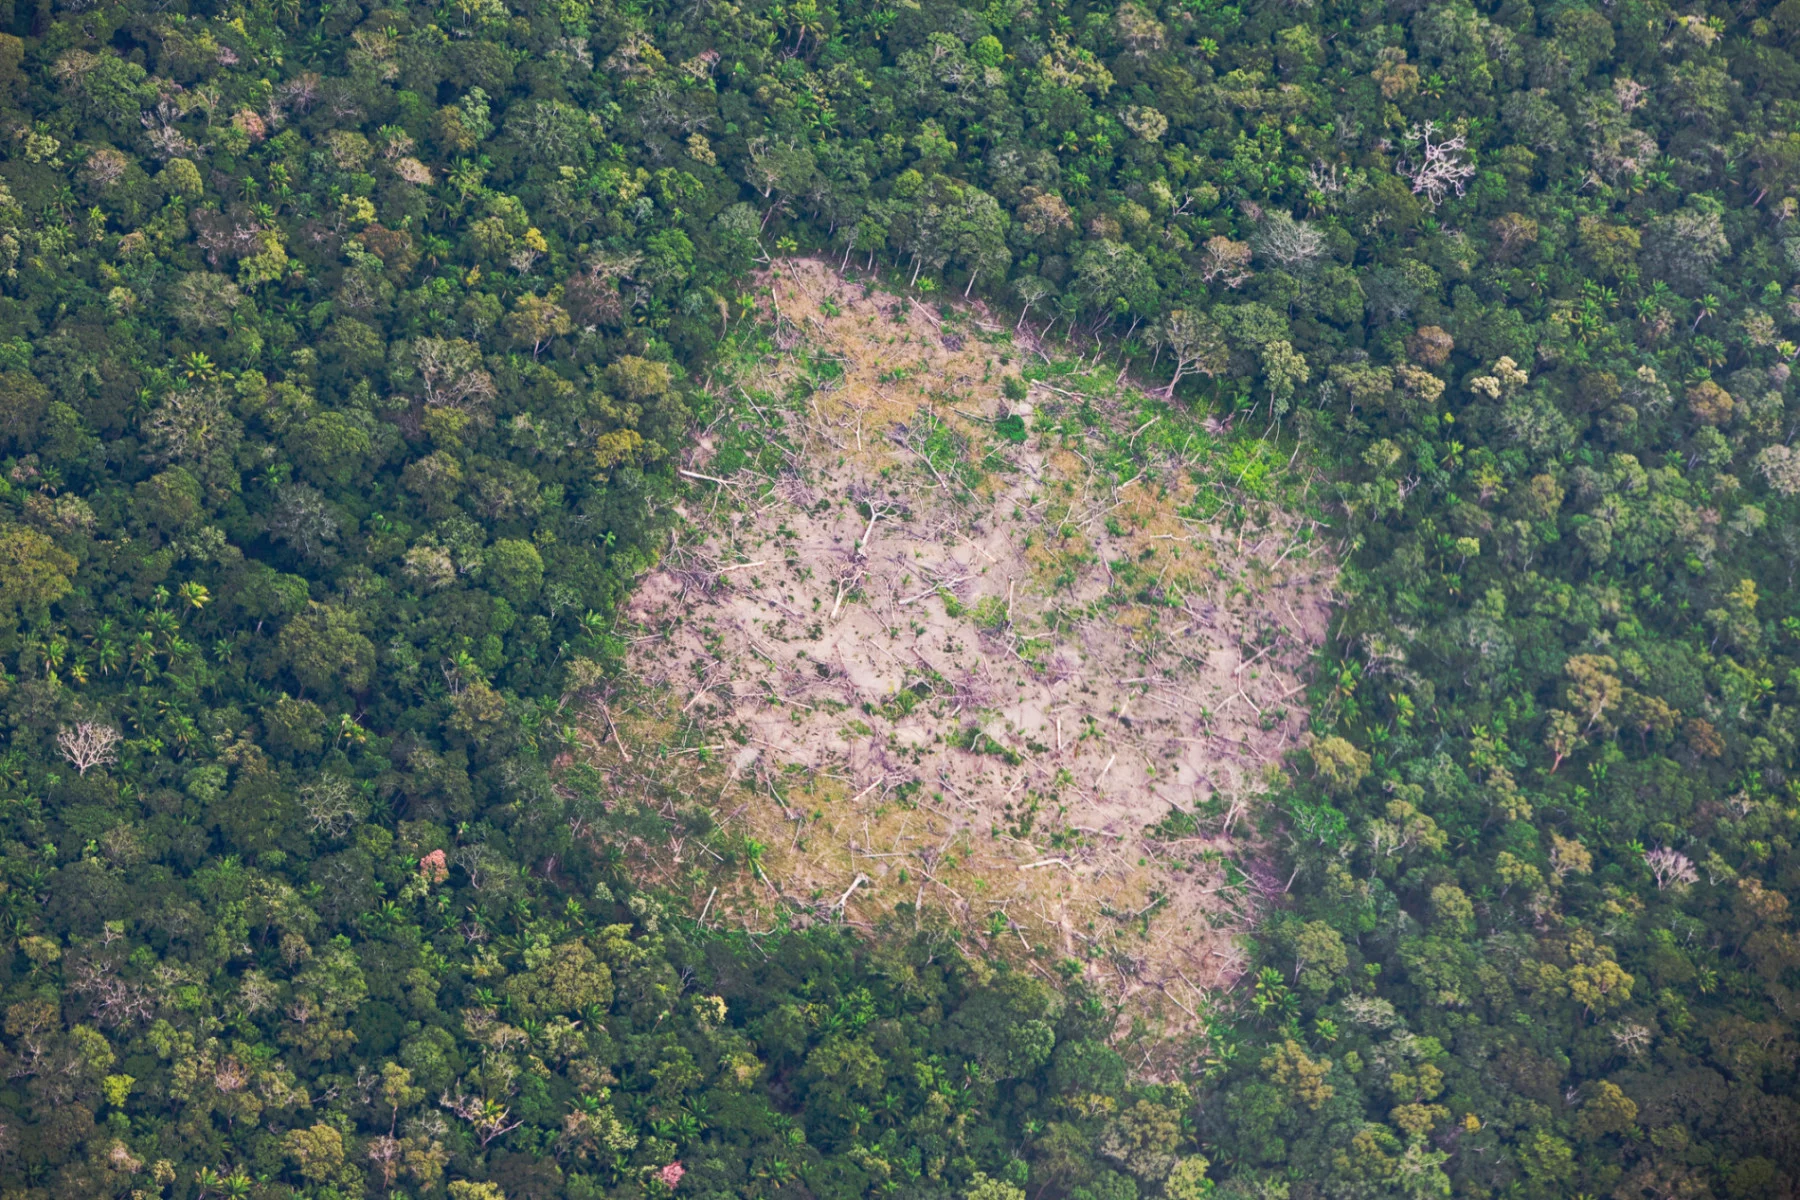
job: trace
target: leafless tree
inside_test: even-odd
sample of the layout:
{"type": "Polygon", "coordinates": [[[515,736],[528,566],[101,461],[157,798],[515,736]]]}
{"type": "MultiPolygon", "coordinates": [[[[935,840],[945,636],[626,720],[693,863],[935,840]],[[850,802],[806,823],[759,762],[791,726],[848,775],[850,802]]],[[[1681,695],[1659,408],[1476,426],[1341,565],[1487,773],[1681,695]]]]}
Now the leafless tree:
{"type": "Polygon", "coordinates": [[[592,326],[618,324],[623,314],[623,298],[619,285],[620,281],[629,279],[641,261],[640,255],[600,252],[591,258],[582,270],[571,277],[566,286],[565,303],[576,319],[592,326]]]}
{"type": "Polygon", "coordinates": [[[1644,851],[1644,860],[1651,872],[1659,890],[1688,885],[1696,881],[1699,876],[1688,856],[1668,848],[1644,851]]]}
{"type": "Polygon", "coordinates": [[[109,147],[102,147],[90,153],[82,168],[83,175],[90,182],[102,188],[109,188],[117,184],[124,176],[130,161],[120,152],[109,147]]]}
{"type": "Polygon", "coordinates": [[[98,1024],[111,1028],[149,1021],[155,1012],[156,1002],[151,990],[140,981],[128,981],[120,976],[120,961],[112,955],[79,956],[70,964],[68,978],[71,991],[88,999],[90,1013],[98,1024]]]}
{"type": "Polygon", "coordinates": [[[399,1140],[391,1136],[384,1135],[372,1139],[367,1148],[367,1156],[383,1176],[383,1189],[391,1187],[401,1157],[402,1147],[399,1140]]]}
{"type": "Polygon", "coordinates": [[[314,72],[304,72],[292,80],[280,85],[275,89],[270,111],[278,115],[286,115],[284,110],[291,108],[303,114],[309,111],[319,98],[322,81],[321,76],[314,72]]]}
{"type": "Polygon", "coordinates": [[[339,776],[323,774],[300,788],[301,809],[309,821],[313,832],[320,832],[333,837],[342,836],[363,814],[353,784],[339,776]]]}
{"type": "Polygon", "coordinates": [[[1644,1025],[1634,1022],[1624,1022],[1612,1031],[1612,1038],[1621,1051],[1636,1058],[1653,1039],[1653,1032],[1644,1025]]]}
{"type": "Polygon", "coordinates": [[[176,126],[185,114],[173,99],[165,96],[152,108],[141,113],[140,119],[155,154],[165,160],[175,158],[191,158],[199,155],[199,147],[189,139],[176,126]]]}
{"type": "Polygon", "coordinates": [[[1404,140],[1420,144],[1419,158],[1402,160],[1396,170],[1411,183],[1414,195],[1426,195],[1434,207],[1438,206],[1451,190],[1459,197],[1464,194],[1467,181],[1475,175],[1477,169],[1467,159],[1467,140],[1465,135],[1433,141],[1441,132],[1435,122],[1427,121],[1413,126],[1404,140]]]}
{"type": "Polygon", "coordinates": [[[1296,272],[1308,270],[1323,254],[1325,247],[1324,235],[1307,222],[1296,219],[1286,212],[1275,211],[1268,214],[1253,236],[1253,246],[1258,256],[1274,263],[1283,270],[1296,272]]]}
{"type": "Polygon", "coordinates": [[[231,414],[225,395],[218,386],[209,385],[176,389],[168,393],[142,424],[147,456],[155,464],[201,462],[219,454],[230,455],[242,441],[243,427],[231,414]]]}
{"type": "Polygon", "coordinates": [[[494,852],[485,843],[471,843],[456,849],[451,860],[463,869],[469,878],[470,886],[477,891],[482,891],[491,882],[493,871],[496,865],[494,852]]]}
{"type": "Polygon", "coordinates": [[[264,247],[264,226],[237,205],[227,213],[205,210],[195,213],[191,221],[195,232],[195,241],[205,252],[208,263],[216,268],[225,260],[242,258],[260,252],[264,247]]]}
{"type": "Polygon", "coordinates": [[[117,748],[122,738],[116,727],[92,721],[81,721],[72,725],[63,727],[57,737],[58,747],[65,759],[83,776],[94,767],[112,763],[117,760],[117,748]]]}

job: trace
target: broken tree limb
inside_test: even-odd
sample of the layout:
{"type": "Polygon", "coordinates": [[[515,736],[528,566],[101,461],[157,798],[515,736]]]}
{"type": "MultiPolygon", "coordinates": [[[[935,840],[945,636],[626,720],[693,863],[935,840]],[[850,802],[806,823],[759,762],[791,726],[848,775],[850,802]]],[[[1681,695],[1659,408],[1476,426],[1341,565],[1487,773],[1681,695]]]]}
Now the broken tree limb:
{"type": "Polygon", "coordinates": [[[711,482],[724,487],[731,487],[729,481],[720,478],[683,469],[678,469],[678,473],[684,477],[707,482],[711,482]]]}
{"type": "Polygon", "coordinates": [[[954,495],[954,491],[936,467],[929,457],[911,445],[910,440],[895,434],[890,436],[894,442],[914,454],[926,465],[943,489],[949,494],[954,495]]]}
{"type": "Polygon", "coordinates": [[[625,764],[630,764],[631,757],[624,743],[617,730],[607,705],[604,700],[598,702],[606,720],[611,739],[617,747],[625,764]]]}
{"type": "Polygon", "coordinates": [[[837,594],[829,619],[835,621],[841,608],[844,599],[847,593],[847,586],[852,591],[862,576],[863,572],[859,571],[847,579],[841,576],[837,581],[837,594]]]}
{"type": "Polygon", "coordinates": [[[952,585],[967,580],[970,576],[964,575],[938,584],[929,589],[904,598],[898,602],[899,607],[910,604],[937,594],[940,589],[946,589],[952,585]]]}
{"type": "Polygon", "coordinates": [[[850,885],[832,906],[832,910],[843,910],[851,896],[857,888],[868,881],[867,877],[859,871],[850,885]]]}
{"type": "Polygon", "coordinates": [[[868,543],[877,520],[885,513],[885,509],[871,501],[869,502],[870,516],[864,532],[858,543],[857,552],[859,556],[865,555],[868,543]]]}

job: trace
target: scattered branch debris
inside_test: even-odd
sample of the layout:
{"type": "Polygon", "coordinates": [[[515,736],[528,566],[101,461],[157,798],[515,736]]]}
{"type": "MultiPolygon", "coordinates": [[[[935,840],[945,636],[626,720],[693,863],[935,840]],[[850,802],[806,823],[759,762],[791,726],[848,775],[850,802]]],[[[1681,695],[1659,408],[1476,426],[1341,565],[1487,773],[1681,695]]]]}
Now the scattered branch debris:
{"type": "Polygon", "coordinates": [[[733,865],[696,865],[692,851],[646,849],[646,861],[678,873],[712,922],[767,929],[771,920],[872,922],[888,914],[1050,963],[1072,958],[1134,1010],[1185,1025],[1202,1002],[1189,978],[1228,988],[1243,968],[1233,944],[1267,902],[1254,878],[1257,847],[1247,815],[1307,726],[1292,698],[1326,626],[1333,564],[1310,524],[1267,489],[1273,476],[1305,483],[1285,449],[1231,450],[1230,433],[1133,386],[1119,364],[1040,363],[1006,326],[983,321],[980,309],[930,312],[843,281],[828,265],[786,260],[763,280],[795,338],[750,345],[714,387],[721,413],[682,474],[694,482],[673,547],[631,601],[630,675],[640,683],[634,758],[607,758],[618,778],[718,773],[680,786],[713,809],[715,837],[742,839],[733,865]],[[679,750],[728,742],[724,755],[679,750]]]}

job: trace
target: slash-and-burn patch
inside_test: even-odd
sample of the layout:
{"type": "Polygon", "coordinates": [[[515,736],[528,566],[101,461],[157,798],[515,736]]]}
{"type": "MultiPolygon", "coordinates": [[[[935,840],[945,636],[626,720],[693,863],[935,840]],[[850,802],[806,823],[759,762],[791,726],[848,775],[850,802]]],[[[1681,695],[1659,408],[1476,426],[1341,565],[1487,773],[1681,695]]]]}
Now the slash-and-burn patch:
{"type": "Polygon", "coordinates": [[[708,919],[765,928],[776,909],[804,919],[937,921],[994,952],[1019,953],[1047,972],[1072,961],[1143,1011],[1187,1022],[1244,968],[1237,940],[1279,882],[1258,869],[1253,816],[1272,771],[1305,734],[1304,670],[1326,629],[1333,566],[1305,517],[1235,487],[1228,435],[1131,387],[1117,364],[1086,374],[1075,364],[1007,394],[1003,381],[1044,358],[1034,342],[967,309],[947,319],[913,300],[867,289],[817,262],[786,261],[763,280],[775,332],[716,389],[722,412],[688,464],[682,527],[660,567],[642,580],[628,609],[638,737],[716,747],[715,819],[747,829],[762,853],[700,887],[708,919]],[[733,429],[758,430],[763,452],[749,456],[733,429]]]}

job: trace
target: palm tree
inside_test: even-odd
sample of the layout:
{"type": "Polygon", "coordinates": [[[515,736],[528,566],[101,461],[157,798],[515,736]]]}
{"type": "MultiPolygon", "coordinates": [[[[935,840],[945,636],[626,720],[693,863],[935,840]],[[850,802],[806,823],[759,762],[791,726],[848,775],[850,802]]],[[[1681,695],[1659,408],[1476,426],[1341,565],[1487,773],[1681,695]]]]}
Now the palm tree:
{"type": "Polygon", "coordinates": [[[817,4],[812,0],[799,0],[788,9],[788,15],[799,31],[792,53],[797,55],[806,38],[809,34],[814,36],[815,40],[823,33],[824,26],[817,4]]]}
{"type": "Polygon", "coordinates": [[[149,632],[161,636],[165,644],[179,632],[178,616],[166,610],[157,609],[146,616],[146,625],[149,632]]]}
{"type": "Polygon", "coordinates": [[[1698,311],[1689,332],[1697,330],[1698,324],[1704,319],[1716,314],[1720,305],[1720,301],[1716,295],[1708,293],[1701,297],[1697,304],[1698,311]]]}
{"type": "Polygon", "coordinates": [[[156,650],[153,637],[147,630],[139,633],[132,643],[130,656],[133,666],[140,671],[146,683],[153,680],[155,672],[155,662],[156,650]]]}
{"type": "Polygon", "coordinates": [[[183,606],[193,612],[198,612],[212,601],[208,588],[197,582],[190,581],[181,585],[177,592],[177,597],[183,606]]]}

